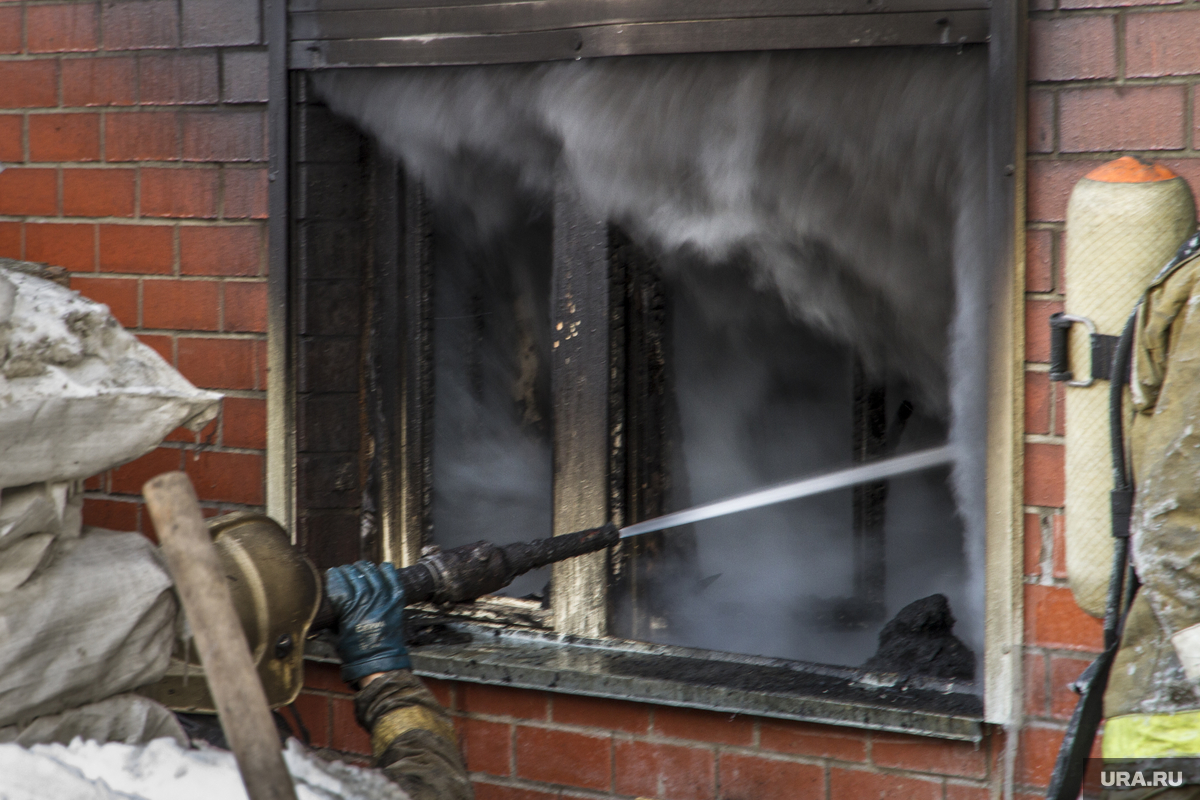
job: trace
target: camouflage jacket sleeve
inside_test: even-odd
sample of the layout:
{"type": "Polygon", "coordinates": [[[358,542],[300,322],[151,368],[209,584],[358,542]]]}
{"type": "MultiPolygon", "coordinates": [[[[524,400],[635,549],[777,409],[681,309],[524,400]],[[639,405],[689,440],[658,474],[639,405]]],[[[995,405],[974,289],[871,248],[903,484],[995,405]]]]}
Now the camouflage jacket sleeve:
{"type": "Polygon", "coordinates": [[[415,800],[473,800],[473,790],[460,754],[452,723],[447,713],[417,677],[406,669],[386,673],[358,692],[355,698],[356,715],[360,724],[370,731],[375,765],[415,800]]]}

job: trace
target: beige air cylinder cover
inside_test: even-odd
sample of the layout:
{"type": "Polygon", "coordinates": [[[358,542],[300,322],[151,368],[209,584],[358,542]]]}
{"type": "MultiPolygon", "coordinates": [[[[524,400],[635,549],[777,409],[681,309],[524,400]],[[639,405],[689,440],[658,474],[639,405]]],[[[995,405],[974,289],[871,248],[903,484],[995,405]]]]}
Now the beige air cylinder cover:
{"type": "MultiPolygon", "coordinates": [[[[1188,185],[1167,168],[1124,157],[1095,169],[1074,186],[1067,209],[1065,282],[1066,314],[1091,319],[1099,334],[1120,335],[1126,320],[1149,282],[1195,228],[1195,205],[1188,185]]],[[[1113,555],[1109,493],[1113,487],[1109,432],[1109,381],[1099,380],[1087,387],[1066,385],[1066,561],[1070,585],[1078,606],[1095,617],[1103,617],[1113,555]]],[[[1076,324],[1070,334],[1070,364],[1076,380],[1085,379],[1091,372],[1088,330],[1076,324]]]]}

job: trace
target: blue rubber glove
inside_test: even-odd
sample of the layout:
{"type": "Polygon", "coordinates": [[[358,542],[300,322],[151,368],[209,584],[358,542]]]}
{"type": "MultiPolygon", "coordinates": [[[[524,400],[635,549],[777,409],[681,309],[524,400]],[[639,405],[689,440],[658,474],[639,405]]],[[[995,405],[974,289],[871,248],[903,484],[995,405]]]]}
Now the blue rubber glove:
{"type": "Polygon", "coordinates": [[[339,618],[337,649],[342,659],[341,675],[344,681],[352,682],[374,673],[402,669],[411,669],[411,662],[404,642],[404,591],[393,565],[389,563],[375,564],[364,560],[351,564],[326,570],[326,590],[329,601],[339,618]]]}

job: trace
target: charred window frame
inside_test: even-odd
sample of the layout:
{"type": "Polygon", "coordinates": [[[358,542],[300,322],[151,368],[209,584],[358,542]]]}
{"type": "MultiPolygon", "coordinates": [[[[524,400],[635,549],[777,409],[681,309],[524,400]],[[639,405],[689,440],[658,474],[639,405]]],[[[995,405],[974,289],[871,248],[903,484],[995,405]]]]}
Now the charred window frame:
{"type": "MultiPolygon", "coordinates": [[[[304,71],[334,66],[509,62],[626,54],[988,41],[990,62],[988,167],[989,239],[999,278],[991,297],[988,449],[985,719],[997,723],[1019,723],[1021,612],[1020,550],[1023,350],[1019,340],[1023,267],[1024,10],[1020,2],[904,2],[888,13],[863,14],[855,4],[835,0],[798,12],[794,3],[765,1],[738,19],[719,1],[682,19],[664,19],[654,0],[633,3],[626,18],[586,18],[571,24],[546,23],[538,30],[493,30],[496,18],[475,17],[470,10],[383,8],[381,3],[298,2],[267,1],[270,47],[271,217],[267,506],[318,559],[332,563],[359,557],[385,557],[403,564],[416,559],[428,525],[429,423],[424,404],[428,309],[418,301],[428,265],[421,191],[347,126],[333,119],[308,97],[304,71]],[[305,302],[316,292],[345,299],[343,313],[323,316],[305,302]],[[383,316],[368,297],[405,294],[404,316],[383,316]],[[381,238],[372,217],[388,210],[403,217],[405,230],[381,238]],[[382,357],[405,366],[372,385],[366,365],[382,357]],[[329,128],[319,137],[304,134],[303,116],[329,128]],[[312,422],[316,410],[336,409],[337,424],[312,422]],[[427,34],[465,28],[466,34],[429,39],[427,34]],[[337,535],[313,538],[316,525],[337,535]],[[335,232],[335,238],[309,235],[319,229],[335,232]]],[[[556,515],[556,533],[576,529],[615,512],[646,516],[654,511],[653,477],[644,494],[621,492],[654,460],[652,437],[641,437],[634,453],[613,448],[612,426],[586,433],[599,445],[588,459],[573,461],[556,452],[555,506],[577,509],[579,520],[556,515]],[[602,478],[587,498],[558,496],[585,475],[602,478]]],[[[619,359],[633,325],[654,325],[645,301],[654,290],[629,279],[630,257],[619,236],[597,222],[581,219],[563,244],[578,254],[578,268],[563,277],[611,294],[607,303],[591,308],[601,315],[582,361],[619,359]],[[614,286],[606,277],[610,260],[622,282],[614,286]]],[[[567,592],[575,601],[556,607],[560,629],[587,634],[605,633],[607,610],[592,592],[567,592]]],[[[646,397],[651,375],[617,371],[627,383],[588,395],[587,402],[608,402],[607,417],[620,423],[630,397],[646,397]]],[[[581,587],[609,573],[599,557],[557,568],[556,581],[581,587]]],[[[557,199],[557,213],[571,214],[570,198],[557,199]]],[[[554,401],[569,403],[565,390],[554,401]]]]}

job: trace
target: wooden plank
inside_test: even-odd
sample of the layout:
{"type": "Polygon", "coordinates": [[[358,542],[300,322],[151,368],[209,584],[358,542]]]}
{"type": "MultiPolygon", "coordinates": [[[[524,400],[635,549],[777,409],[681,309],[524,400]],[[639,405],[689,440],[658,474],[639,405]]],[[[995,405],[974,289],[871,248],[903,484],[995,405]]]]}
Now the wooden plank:
{"type": "Polygon", "coordinates": [[[844,13],[889,13],[928,10],[960,10],[991,7],[989,0],[292,0],[288,5],[289,13],[320,11],[373,10],[386,9],[419,11],[459,9],[458,13],[469,14],[473,10],[492,6],[507,7],[522,5],[551,8],[562,6],[596,22],[615,22],[642,19],[661,21],[772,16],[805,16],[844,13]]]}
{"type": "MultiPolygon", "coordinates": [[[[608,230],[606,220],[587,211],[568,187],[562,186],[556,193],[554,211],[552,299],[553,303],[552,392],[554,408],[554,535],[561,535],[605,524],[608,520],[609,429],[608,425],[610,348],[608,230]]],[[[608,634],[609,553],[601,552],[554,564],[552,588],[556,630],[560,632],[596,638],[608,634]]]]}
{"type": "Polygon", "coordinates": [[[884,46],[954,45],[988,41],[988,10],[973,11],[849,15],[613,25],[523,33],[471,35],[447,35],[325,41],[303,40],[292,42],[292,69],[341,67],[501,64],[631,55],[730,52],[884,46]]]}
{"type": "Polygon", "coordinates": [[[385,0],[373,7],[340,7],[336,4],[361,3],[365,0],[315,0],[315,8],[303,9],[293,6],[291,13],[293,39],[348,39],[451,34],[491,34],[539,31],[622,24],[893,13],[940,12],[988,8],[987,0],[808,0],[802,3],[767,0],[734,4],[726,0],[536,0],[466,4],[457,1],[431,7],[406,8],[385,0]]]}

